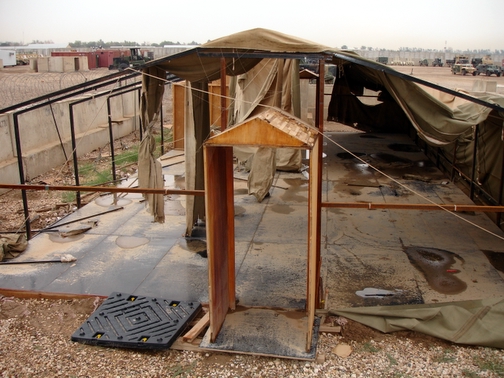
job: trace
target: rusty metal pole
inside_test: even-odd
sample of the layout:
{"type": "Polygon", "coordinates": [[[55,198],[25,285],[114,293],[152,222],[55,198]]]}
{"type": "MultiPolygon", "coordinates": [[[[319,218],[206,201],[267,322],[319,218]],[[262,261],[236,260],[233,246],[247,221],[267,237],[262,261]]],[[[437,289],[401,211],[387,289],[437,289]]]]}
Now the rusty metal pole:
{"type": "Polygon", "coordinates": [[[113,126],[112,122],[111,109],[110,101],[110,97],[107,97],[107,112],[108,116],[109,136],[109,141],[111,153],[112,165],[112,175],[114,182],[116,179],[116,170],[115,163],[114,144],[114,140],[112,126],[113,126]]]}
{"type": "MultiPolygon", "coordinates": [[[[316,239],[316,259],[317,263],[316,268],[316,288],[317,288],[315,296],[316,304],[318,308],[322,308],[321,301],[321,276],[320,277],[321,269],[321,205],[320,207],[322,196],[321,197],[323,161],[322,157],[323,155],[323,143],[320,141],[320,147],[318,150],[318,163],[319,165],[317,177],[312,178],[312,180],[317,180],[319,189],[317,193],[317,197],[316,201],[317,205],[316,213],[317,221],[316,219],[317,226],[315,231],[316,239]]],[[[324,103],[325,81],[325,61],[321,58],[319,61],[319,76],[317,81],[316,94],[316,116],[315,123],[320,132],[319,139],[324,130],[324,103]]]]}
{"type": "MultiPolygon", "coordinates": [[[[75,186],[80,186],[77,151],[75,150],[77,149],[75,131],[74,119],[73,104],[70,104],[69,107],[70,127],[71,137],[72,151],[73,161],[75,180],[75,186]]],[[[81,192],[77,190],[76,195],[76,200],[77,208],[81,208],[81,192]]]]}
{"type": "Polygon", "coordinates": [[[220,92],[221,96],[220,101],[221,115],[220,113],[221,123],[220,121],[221,127],[221,131],[223,131],[227,128],[226,103],[226,95],[227,97],[226,88],[226,59],[223,57],[221,57],[220,81],[220,92]]]}
{"type": "MultiPolygon", "coordinates": [[[[25,184],[25,175],[23,165],[21,142],[19,129],[18,112],[13,114],[14,125],[14,129],[16,146],[16,150],[18,163],[19,178],[21,184],[25,184]]],[[[23,205],[25,220],[25,228],[27,240],[30,240],[31,236],[31,228],[29,216],[28,201],[27,197],[26,190],[22,190],[22,197],[23,205]]]]}

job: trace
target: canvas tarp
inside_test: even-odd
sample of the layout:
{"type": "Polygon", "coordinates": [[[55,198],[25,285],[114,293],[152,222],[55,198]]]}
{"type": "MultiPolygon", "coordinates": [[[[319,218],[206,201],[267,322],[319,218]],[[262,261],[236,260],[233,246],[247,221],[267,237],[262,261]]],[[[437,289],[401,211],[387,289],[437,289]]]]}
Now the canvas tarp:
{"type": "MultiPolygon", "coordinates": [[[[163,69],[155,67],[146,68],[142,79],[141,112],[142,125],[144,134],[140,146],[138,154],[138,176],[139,186],[145,188],[164,189],[164,184],[161,163],[154,157],[155,145],[155,139],[152,131],[154,126],[159,120],[159,113],[164,91],[164,80],[166,73],[163,69]]],[[[154,217],[154,221],[163,223],[165,219],[164,208],[164,196],[161,194],[145,194],[150,212],[154,217]]]]}
{"type": "Polygon", "coordinates": [[[460,344],[485,346],[489,347],[504,348],[504,327],[502,327],[502,320],[504,316],[504,298],[478,300],[444,303],[413,305],[383,306],[351,308],[333,309],[330,313],[345,317],[366,325],[385,333],[406,330],[419,332],[460,344]]]}
{"type": "MultiPolygon", "coordinates": [[[[385,132],[407,132],[413,126],[419,138],[431,145],[441,148],[446,156],[452,158],[456,146],[456,165],[467,177],[471,177],[476,126],[478,129],[478,149],[476,165],[477,170],[475,178],[485,191],[495,199],[499,198],[502,183],[501,178],[504,143],[501,138],[504,125],[504,113],[439,90],[404,79],[386,72],[353,63],[341,63],[338,67],[338,73],[328,110],[328,119],[349,125],[353,125],[363,129],[385,132]],[[366,105],[358,99],[364,94],[364,88],[378,92],[379,105],[366,105]]],[[[475,98],[504,107],[504,96],[494,93],[472,92],[463,92],[475,98]]]]}
{"type": "MultiPolygon", "coordinates": [[[[405,74],[398,75],[392,68],[362,58],[352,52],[340,50],[267,29],[252,29],[220,38],[188,51],[149,63],[191,82],[209,82],[220,78],[222,59],[225,61],[226,75],[233,77],[246,74],[263,59],[254,57],[253,53],[278,53],[285,59],[285,54],[296,54],[295,58],[299,59],[300,54],[322,54],[327,64],[335,64],[338,69],[328,112],[328,119],[351,125],[357,124],[371,126],[389,132],[405,131],[410,127],[414,127],[419,137],[432,145],[446,148],[448,154],[455,141],[465,142],[467,146],[457,151],[457,155],[466,153],[470,145],[466,143],[473,127],[478,124],[483,125],[492,109],[441,91],[429,91],[414,82],[405,74]],[[365,87],[379,92],[383,103],[374,107],[363,105],[357,98],[365,87]]],[[[498,172],[503,160],[497,157],[502,155],[502,143],[498,143],[497,139],[492,139],[493,150],[480,146],[479,176],[489,181],[485,184],[493,194],[499,193],[500,181],[495,179],[495,172],[498,172]],[[485,164],[491,172],[485,170],[481,157],[493,156],[498,160],[486,161],[485,164]]],[[[482,127],[488,135],[497,135],[502,128],[503,118],[502,112],[494,111],[493,117],[498,117],[482,127]]],[[[504,97],[500,95],[476,93],[473,97],[504,106],[504,97]]],[[[195,115],[195,128],[208,127],[195,115]]],[[[456,163],[470,166],[472,157],[456,163]]]]}
{"type": "MultiPolygon", "coordinates": [[[[288,113],[299,117],[300,112],[299,93],[299,66],[298,61],[278,59],[265,59],[247,73],[236,77],[231,82],[233,99],[230,111],[231,116],[229,121],[230,125],[238,124],[270,107],[277,107],[288,113]]],[[[260,203],[269,192],[276,170],[289,171],[298,171],[301,167],[301,150],[288,148],[275,149],[260,147],[234,147],[234,153],[241,165],[250,171],[248,178],[248,193],[255,196],[260,203]]]]}

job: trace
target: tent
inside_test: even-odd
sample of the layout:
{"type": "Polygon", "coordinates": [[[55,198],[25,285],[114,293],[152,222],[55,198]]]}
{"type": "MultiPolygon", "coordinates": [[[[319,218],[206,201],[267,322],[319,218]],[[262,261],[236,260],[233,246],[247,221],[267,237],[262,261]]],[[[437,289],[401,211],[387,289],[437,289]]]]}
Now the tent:
{"type": "MultiPolygon", "coordinates": [[[[252,29],[215,40],[193,49],[147,63],[144,73],[148,74],[155,68],[154,78],[161,80],[160,72],[165,72],[187,81],[191,87],[190,110],[191,118],[187,124],[189,131],[186,137],[186,181],[187,189],[204,189],[203,146],[210,135],[211,127],[208,106],[208,84],[228,76],[232,78],[230,92],[232,107],[221,112],[221,131],[230,128],[260,114],[266,109],[274,107],[296,116],[299,102],[299,70],[295,62],[303,58],[317,61],[320,74],[328,64],[336,66],[335,80],[328,111],[328,119],[351,125],[389,132],[414,133],[417,138],[455,158],[463,174],[474,179],[496,204],[502,204],[503,181],[502,177],[504,150],[502,140],[504,120],[504,96],[492,93],[467,93],[446,88],[398,72],[384,65],[367,60],[350,51],[343,51],[270,30],[252,29]],[[373,90],[378,94],[379,105],[364,105],[358,97],[363,95],[364,89],[373,90]],[[478,140],[485,142],[476,148],[478,140]]],[[[260,200],[266,194],[271,181],[267,179],[277,167],[276,150],[262,149],[251,153],[261,159],[257,169],[265,186],[254,187],[254,182],[249,182],[249,192],[260,200]]],[[[189,236],[196,221],[205,218],[204,198],[199,197],[188,203],[187,234],[189,236]]],[[[159,110],[161,92],[145,84],[142,99],[145,108],[159,110]]],[[[323,93],[319,89],[317,93],[316,127],[323,133],[322,113],[323,93]]],[[[312,268],[321,266],[319,256],[315,252],[312,268]]],[[[288,154],[287,160],[296,160],[295,154],[288,154]]],[[[312,226],[312,232],[317,232],[317,220],[312,226]]],[[[162,219],[162,214],[157,214],[158,219],[162,219]]],[[[150,122],[150,115],[144,122],[150,122]]]]}

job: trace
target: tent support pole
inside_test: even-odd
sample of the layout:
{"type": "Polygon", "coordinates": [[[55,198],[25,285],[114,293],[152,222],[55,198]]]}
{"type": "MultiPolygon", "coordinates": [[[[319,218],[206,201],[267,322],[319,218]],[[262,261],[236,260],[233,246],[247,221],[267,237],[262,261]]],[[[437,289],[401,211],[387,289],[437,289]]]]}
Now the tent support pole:
{"type": "Polygon", "coordinates": [[[478,137],[478,125],[475,126],[474,135],[474,141],[473,158],[472,171],[470,183],[470,199],[474,201],[474,195],[475,187],[474,189],[475,184],[474,179],[475,181],[476,161],[477,157],[478,137]]]}
{"type": "MultiPolygon", "coordinates": [[[[503,205],[503,201],[504,183],[504,147],[503,145],[502,152],[502,164],[501,171],[500,184],[498,202],[499,205],[503,205]]],[[[501,212],[497,214],[496,222],[497,226],[501,227],[501,212]]]]}
{"type": "Polygon", "coordinates": [[[455,143],[454,147],[452,164],[451,177],[451,181],[453,182],[455,178],[456,166],[456,156],[458,145],[458,140],[456,140],[455,143]]]}
{"type": "Polygon", "coordinates": [[[226,105],[226,59],[223,57],[221,58],[220,87],[221,96],[220,100],[221,114],[220,113],[221,121],[221,131],[225,130],[227,126],[226,105]]]}

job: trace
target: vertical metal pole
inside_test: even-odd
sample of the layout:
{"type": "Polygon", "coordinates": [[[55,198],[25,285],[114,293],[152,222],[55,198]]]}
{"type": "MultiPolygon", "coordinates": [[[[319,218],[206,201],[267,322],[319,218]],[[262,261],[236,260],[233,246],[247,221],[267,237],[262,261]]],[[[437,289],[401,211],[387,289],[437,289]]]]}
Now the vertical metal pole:
{"type": "Polygon", "coordinates": [[[163,109],[162,102],[160,108],[160,113],[161,139],[161,156],[165,155],[164,154],[164,122],[163,113],[163,109]]]}
{"type": "Polygon", "coordinates": [[[221,131],[225,130],[227,126],[226,105],[226,61],[224,57],[221,57],[220,80],[220,106],[221,110],[220,114],[221,124],[221,131]]]}
{"type": "Polygon", "coordinates": [[[318,156],[316,160],[318,162],[317,177],[310,178],[317,181],[318,190],[316,196],[316,230],[312,230],[316,236],[316,291],[315,293],[316,307],[320,309],[321,300],[320,295],[321,278],[320,274],[321,270],[321,205],[322,172],[323,166],[322,162],[323,150],[323,140],[322,136],[324,129],[324,104],[325,82],[325,61],[321,59],[319,62],[319,76],[317,81],[316,110],[316,126],[319,130],[320,145],[317,150],[318,156]]]}
{"type": "Polygon", "coordinates": [[[456,170],[456,157],[458,145],[458,140],[455,141],[455,142],[453,154],[452,167],[451,176],[451,180],[453,183],[454,179],[456,170]]]}
{"type": "MultiPolygon", "coordinates": [[[[142,116],[140,112],[139,125],[140,123],[140,142],[143,138],[143,133],[142,116]]],[[[141,104],[141,89],[138,89],[138,100],[140,111],[142,111],[141,104]]]]}
{"type": "Polygon", "coordinates": [[[472,201],[474,198],[474,190],[475,192],[474,183],[475,177],[476,163],[477,157],[478,137],[478,125],[475,126],[474,135],[474,141],[473,158],[472,171],[471,175],[470,190],[470,197],[472,201]]]}
{"type": "Polygon", "coordinates": [[[107,111],[108,115],[109,135],[109,140],[111,153],[112,165],[112,176],[114,181],[116,181],[116,172],[115,161],[114,146],[114,142],[112,126],[111,110],[110,99],[111,98],[107,97],[107,111]]]}
{"type": "MultiPolygon", "coordinates": [[[[70,122],[71,141],[72,145],[72,151],[73,161],[75,180],[75,185],[80,187],[79,177],[78,162],[76,148],[77,148],[76,143],[73,108],[73,104],[70,104],[69,108],[70,122]]],[[[81,195],[80,191],[76,191],[76,198],[77,208],[81,208],[81,195]]]]}
{"type": "MultiPolygon", "coordinates": [[[[23,162],[21,144],[18,119],[18,114],[14,112],[13,116],[16,147],[20,184],[25,184],[25,175],[23,166],[23,162]]],[[[25,221],[25,228],[27,240],[31,240],[31,229],[29,215],[28,202],[27,197],[26,190],[21,190],[22,197],[25,221]]]]}
{"type": "MultiPolygon", "coordinates": [[[[500,185],[498,198],[498,205],[503,205],[504,179],[504,143],[501,144],[503,144],[502,149],[502,165],[501,170],[500,185]]],[[[501,222],[502,213],[498,212],[497,215],[496,222],[499,227],[501,222]]]]}

